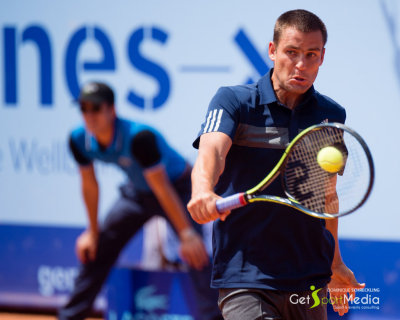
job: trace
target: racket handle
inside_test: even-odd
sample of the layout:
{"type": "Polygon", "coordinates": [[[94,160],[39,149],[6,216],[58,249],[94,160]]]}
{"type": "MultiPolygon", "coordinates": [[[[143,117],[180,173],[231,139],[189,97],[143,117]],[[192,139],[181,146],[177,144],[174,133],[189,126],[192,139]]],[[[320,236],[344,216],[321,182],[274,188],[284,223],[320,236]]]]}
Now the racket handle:
{"type": "Polygon", "coordinates": [[[239,193],[220,199],[216,201],[216,207],[218,212],[221,213],[237,208],[241,207],[247,204],[244,193],[239,193]]]}

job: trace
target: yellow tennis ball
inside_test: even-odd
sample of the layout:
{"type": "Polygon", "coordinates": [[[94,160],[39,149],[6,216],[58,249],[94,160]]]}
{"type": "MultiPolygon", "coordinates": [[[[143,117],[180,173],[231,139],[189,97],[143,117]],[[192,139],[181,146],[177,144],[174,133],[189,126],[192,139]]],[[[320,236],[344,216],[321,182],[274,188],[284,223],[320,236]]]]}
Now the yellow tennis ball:
{"type": "Polygon", "coordinates": [[[326,171],[330,173],[336,173],[340,171],[342,169],[344,162],[343,156],[341,150],[340,152],[337,148],[330,146],[321,149],[318,153],[317,157],[317,161],[321,168],[326,171]]]}

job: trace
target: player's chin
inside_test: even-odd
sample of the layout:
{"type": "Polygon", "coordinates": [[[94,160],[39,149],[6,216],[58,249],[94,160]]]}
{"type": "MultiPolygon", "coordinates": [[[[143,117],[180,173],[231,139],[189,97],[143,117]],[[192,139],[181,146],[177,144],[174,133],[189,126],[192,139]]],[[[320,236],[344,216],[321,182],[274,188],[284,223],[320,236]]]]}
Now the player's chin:
{"type": "Polygon", "coordinates": [[[106,131],[105,127],[100,125],[96,123],[96,124],[91,125],[87,126],[88,131],[93,135],[96,136],[106,131]]]}
{"type": "Polygon", "coordinates": [[[90,133],[95,134],[97,130],[97,127],[95,123],[90,122],[86,121],[86,125],[85,123],[86,128],[90,133]]]}
{"type": "Polygon", "coordinates": [[[306,80],[298,81],[300,80],[291,80],[290,82],[289,80],[288,90],[289,88],[290,92],[300,94],[304,94],[312,85],[313,84],[306,80]]]}

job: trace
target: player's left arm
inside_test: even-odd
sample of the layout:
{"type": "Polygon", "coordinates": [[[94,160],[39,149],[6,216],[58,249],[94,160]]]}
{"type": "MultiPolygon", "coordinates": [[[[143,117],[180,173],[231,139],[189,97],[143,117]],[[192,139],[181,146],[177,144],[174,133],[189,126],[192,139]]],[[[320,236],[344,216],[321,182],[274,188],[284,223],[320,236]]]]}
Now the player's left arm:
{"type": "Polygon", "coordinates": [[[165,166],[161,162],[161,155],[157,145],[155,135],[150,131],[145,130],[135,136],[132,142],[132,153],[144,169],[143,174],[148,184],[158,200],[178,234],[181,244],[181,254],[183,259],[191,266],[197,269],[201,269],[208,264],[209,258],[204,244],[201,237],[193,228],[189,220],[183,205],[176,190],[169,179],[165,166]]]}
{"type": "Polygon", "coordinates": [[[331,280],[328,286],[333,308],[341,316],[348,312],[348,300],[344,298],[347,294],[350,300],[354,299],[355,295],[355,289],[360,289],[365,287],[365,284],[360,284],[356,279],[353,272],[346,266],[342,259],[339,246],[338,235],[338,218],[326,220],[326,227],[332,234],[335,240],[335,250],[334,257],[331,268],[332,272],[331,280]]]}

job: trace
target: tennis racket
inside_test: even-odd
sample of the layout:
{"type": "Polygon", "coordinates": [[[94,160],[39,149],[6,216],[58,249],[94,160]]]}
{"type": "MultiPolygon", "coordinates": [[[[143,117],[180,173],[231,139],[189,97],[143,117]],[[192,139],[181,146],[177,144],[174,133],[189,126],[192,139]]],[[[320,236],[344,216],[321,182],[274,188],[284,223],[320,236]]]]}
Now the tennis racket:
{"type": "Polygon", "coordinates": [[[260,183],[248,191],[217,200],[216,205],[217,209],[220,213],[247,205],[255,202],[264,201],[282,204],[296,209],[313,217],[328,219],[336,218],[353,212],[365,203],[372,189],[374,178],[374,167],[372,157],[367,145],[361,137],[355,131],[340,123],[325,123],[309,127],[297,135],[288,146],[276,166],[260,183]],[[322,149],[330,146],[340,151],[343,162],[338,171],[333,173],[325,170],[317,160],[319,153],[322,149]],[[270,195],[261,194],[279,175],[287,198],[270,195]]]}

